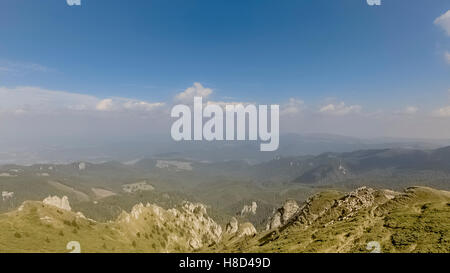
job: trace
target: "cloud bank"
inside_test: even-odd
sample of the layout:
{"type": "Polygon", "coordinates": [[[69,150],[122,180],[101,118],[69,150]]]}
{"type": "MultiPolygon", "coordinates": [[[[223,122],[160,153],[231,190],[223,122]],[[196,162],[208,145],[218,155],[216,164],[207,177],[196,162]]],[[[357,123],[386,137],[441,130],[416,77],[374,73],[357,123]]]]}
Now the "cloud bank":
{"type": "Polygon", "coordinates": [[[110,98],[102,99],[91,95],[55,90],[50,90],[37,87],[24,86],[14,87],[15,88],[0,87],[0,96],[2,99],[0,102],[0,111],[4,113],[6,112],[13,113],[30,113],[34,114],[45,113],[54,113],[64,111],[68,112],[73,111],[133,111],[148,112],[162,107],[166,104],[162,102],[149,102],[126,98],[110,98]]]}
{"type": "MultiPolygon", "coordinates": [[[[203,96],[205,105],[213,103],[223,106],[227,104],[241,104],[245,105],[249,103],[242,100],[226,101],[213,99],[218,95],[214,90],[197,82],[174,96],[173,101],[147,101],[130,98],[107,97],[101,98],[93,95],[27,86],[9,87],[0,87],[0,129],[2,133],[0,143],[8,147],[21,141],[49,145],[57,143],[70,144],[76,140],[91,141],[99,143],[108,140],[127,142],[154,134],[165,135],[170,141],[170,127],[173,122],[169,114],[172,106],[181,102],[192,103],[194,96],[203,96]]],[[[311,104],[299,98],[290,98],[285,101],[274,101],[270,104],[280,104],[280,133],[324,133],[345,135],[359,137],[376,137],[387,136],[394,137],[443,138],[450,137],[450,103],[429,109],[422,105],[414,105],[400,106],[392,110],[386,109],[371,111],[365,106],[340,101],[311,104]]]]}
{"type": "Polygon", "coordinates": [[[347,106],[344,102],[342,102],[335,104],[331,103],[324,106],[319,109],[319,112],[323,114],[341,116],[361,112],[362,107],[359,105],[351,105],[347,106]]]}

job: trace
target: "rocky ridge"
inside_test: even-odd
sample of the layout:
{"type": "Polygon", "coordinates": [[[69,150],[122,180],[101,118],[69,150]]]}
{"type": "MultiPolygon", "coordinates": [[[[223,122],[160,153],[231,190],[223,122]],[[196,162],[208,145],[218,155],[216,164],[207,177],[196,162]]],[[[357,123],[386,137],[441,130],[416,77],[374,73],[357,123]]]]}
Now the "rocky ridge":
{"type": "Polygon", "coordinates": [[[159,229],[177,231],[184,236],[172,235],[168,236],[168,244],[175,243],[181,239],[186,240],[189,248],[193,249],[197,249],[207,245],[216,243],[221,240],[222,232],[222,228],[211,218],[207,214],[206,208],[203,204],[197,203],[193,203],[185,201],[180,208],[174,208],[166,210],[156,205],[147,203],[146,205],[140,204],[135,205],[129,213],[123,211],[117,221],[120,224],[125,225],[129,233],[134,234],[145,231],[148,227],[147,219],[152,219],[152,225],[154,225],[159,229]]]}
{"type": "Polygon", "coordinates": [[[67,196],[64,196],[61,198],[57,196],[49,196],[42,201],[45,204],[57,207],[58,208],[70,211],[72,210],[67,196]]]}
{"type": "Polygon", "coordinates": [[[300,206],[293,200],[288,201],[270,217],[265,230],[270,230],[282,227],[291,223],[302,225],[306,227],[314,223],[320,222],[327,226],[335,221],[340,221],[348,219],[355,215],[361,210],[372,207],[377,199],[379,203],[383,203],[393,198],[397,193],[391,191],[379,190],[379,191],[366,187],[361,187],[338,198],[325,202],[323,196],[319,195],[315,195],[309,198],[300,206]],[[320,199],[320,207],[316,203],[320,199]]]}
{"type": "Polygon", "coordinates": [[[249,222],[242,223],[238,223],[238,220],[234,217],[233,216],[229,222],[226,226],[225,233],[230,236],[233,236],[239,238],[246,236],[252,236],[258,233],[255,227],[249,222]]]}

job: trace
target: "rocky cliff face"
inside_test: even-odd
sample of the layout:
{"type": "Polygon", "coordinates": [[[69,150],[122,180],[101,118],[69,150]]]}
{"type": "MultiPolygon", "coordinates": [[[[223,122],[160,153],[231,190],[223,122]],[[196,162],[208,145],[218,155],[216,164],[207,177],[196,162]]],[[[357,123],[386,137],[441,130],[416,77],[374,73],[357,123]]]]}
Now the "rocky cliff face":
{"type": "Polygon", "coordinates": [[[221,239],[222,233],[222,228],[211,218],[207,214],[206,207],[202,204],[198,203],[184,202],[180,208],[176,209],[175,208],[166,210],[156,205],[147,203],[145,206],[141,203],[133,207],[130,213],[124,212],[120,215],[117,221],[131,234],[144,233],[149,232],[149,220],[153,226],[158,230],[167,231],[166,241],[167,251],[170,251],[170,246],[179,246],[180,244],[187,249],[197,249],[212,244],[216,243],[221,239]]]}
{"type": "Polygon", "coordinates": [[[346,219],[355,215],[359,210],[371,207],[374,203],[375,199],[375,190],[371,188],[366,187],[362,187],[351,192],[340,199],[335,201],[330,210],[335,210],[341,212],[337,219],[338,221],[341,220],[346,219]]]}
{"type": "Polygon", "coordinates": [[[233,216],[230,221],[226,226],[226,231],[224,232],[228,235],[233,236],[240,238],[246,236],[252,236],[258,233],[255,227],[251,223],[247,222],[240,224],[239,224],[237,219],[233,216]]]}
{"type": "Polygon", "coordinates": [[[255,227],[249,222],[245,222],[247,223],[240,224],[237,233],[237,237],[252,236],[257,234],[257,231],[255,227]]]}
{"type": "Polygon", "coordinates": [[[2,191],[2,201],[6,201],[14,198],[14,192],[2,191]]]}
{"type": "Polygon", "coordinates": [[[285,202],[283,206],[276,211],[272,217],[268,220],[268,224],[266,226],[266,230],[274,229],[282,226],[286,224],[297,212],[299,208],[298,203],[294,200],[289,200],[285,202]]]}
{"type": "Polygon", "coordinates": [[[251,204],[252,205],[244,205],[240,213],[241,216],[249,215],[250,214],[255,215],[256,213],[257,207],[258,207],[256,202],[253,201],[251,204]]]}
{"type": "MultiPolygon", "coordinates": [[[[206,248],[219,242],[222,238],[222,228],[213,219],[208,216],[206,207],[202,204],[198,203],[185,202],[177,208],[165,209],[153,204],[137,204],[128,212],[123,211],[116,220],[104,223],[95,221],[71,210],[69,202],[67,197],[50,196],[42,202],[34,201],[25,201],[17,210],[9,212],[0,219],[0,229],[4,229],[10,225],[18,227],[0,235],[0,240],[5,248],[15,252],[24,249],[33,252],[65,252],[65,240],[74,240],[80,242],[83,252],[190,252],[200,248],[206,248]],[[16,245],[12,238],[22,238],[21,245],[16,245]],[[29,248],[25,246],[32,246],[36,249],[29,248]]],[[[244,233],[250,233],[246,229],[244,233]]]]}
{"type": "Polygon", "coordinates": [[[57,196],[50,196],[46,198],[42,201],[45,204],[57,207],[64,210],[71,211],[71,207],[67,196],[62,196],[64,197],[60,198],[57,196]]]}
{"type": "Polygon", "coordinates": [[[325,223],[328,221],[341,221],[349,218],[353,216],[359,211],[373,206],[376,198],[378,197],[382,197],[386,200],[390,198],[387,194],[385,196],[382,191],[375,191],[374,189],[366,187],[361,187],[339,198],[326,202],[326,198],[320,195],[314,196],[308,199],[300,206],[293,200],[288,201],[279,209],[275,213],[268,221],[266,228],[268,230],[282,227],[287,224],[292,222],[308,226],[319,220],[325,223]]]}
{"type": "Polygon", "coordinates": [[[234,217],[232,217],[230,221],[230,222],[227,223],[225,232],[229,234],[235,234],[238,230],[238,222],[236,218],[234,217]]]}
{"type": "Polygon", "coordinates": [[[225,230],[225,234],[232,237],[239,238],[246,236],[252,236],[256,234],[257,234],[256,228],[254,227],[252,223],[248,222],[243,223],[239,224],[237,219],[233,216],[230,221],[226,226],[225,230]]]}

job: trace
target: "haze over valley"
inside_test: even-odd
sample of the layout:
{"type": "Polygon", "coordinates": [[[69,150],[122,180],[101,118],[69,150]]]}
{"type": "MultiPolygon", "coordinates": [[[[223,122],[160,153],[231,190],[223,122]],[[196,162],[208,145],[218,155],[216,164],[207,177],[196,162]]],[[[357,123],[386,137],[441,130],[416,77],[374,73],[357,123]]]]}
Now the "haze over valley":
{"type": "Polygon", "coordinates": [[[2,251],[37,251],[60,252],[65,250],[64,240],[80,241],[88,252],[170,252],[201,251],[238,252],[242,251],[259,252],[269,251],[296,252],[356,252],[365,251],[364,244],[373,236],[390,242],[384,246],[389,252],[422,251],[444,252],[450,251],[448,221],[433,224],[439,243],[424,242],[423,236],[435,238],[429,231],[411,229],[407,239],[391,230],[391,225],[390,215],[411,219],[413,225],[418,217],[447,217],[450,213],[450,147],[431,149],[414,149],[409,142],[394,148],[359,150],[348,152],[327,152],[316,155],[276,156],[270,160],[256,163],[243,160],[208,161],[178,158],[176,154],[167,154],[123,163],[116,161],[97,163],[82,161],[66,164],[39,164],[27,165],[8,164],[0,166],[0,189],[2,193],[0,225],[15,225],[15,229],[2,233],[2,251]],[[332,236],[329,231],[335,228],[348,235],[339,240],[341,235],[332,236]],[[111,234],[106,237],[100,234],[102,229],[111,229],[111,234]],[[312,243],[311,238],[316,238],[321,234],[320,243],[312,243]],[[41,249],[40,239],[48,243],[41,249]],[[39,231],[37,235],[30,234],[36,227],[39,231]],[[374,231],[361,233],[360,228],[374,231]],[[293,240],[300,240],[298,245],[292,245],[293,240]]]}

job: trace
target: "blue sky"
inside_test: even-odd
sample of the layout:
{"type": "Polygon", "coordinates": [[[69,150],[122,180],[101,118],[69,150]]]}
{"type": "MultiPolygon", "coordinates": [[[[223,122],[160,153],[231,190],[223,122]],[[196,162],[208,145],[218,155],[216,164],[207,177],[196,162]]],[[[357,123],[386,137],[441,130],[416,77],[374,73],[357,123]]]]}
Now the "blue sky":
{"type": "Polygon", "coordinates": [[[414,113],[423,109],[424,117],[443,108],[443,116],[450,116],[450,57],[446,56],[450,50],[449,20],[445,16],[438,25],[435,20],[450,10],[450,0],[382,0],[382,6],[368,6],[365,0],[300,0],[296,1],[240,0],[162,0],[156,1],[82,0],[82,6],[68,6],[65,0],[34,1],[30,0],[5,0],[0,3],[0,85],[6,93],[15,88],[25,86],[47,90],[57,90],[104,99],[117,97],[152,103],[170,103],[176,95],[197,82],[214,91],[210,98],[219,101],[245,101],[289,106],[289,100],[294,99],[305,108],[315,113],[327,106],[330,110],[344,108],[340,113],[389,111],[393,113],[409,109],[414,113]]]}
{"type": "Polygon", "coordinates": [[[217,96],[276,102],[278,97],[299,97],[305,100],[319,100],[325,97],[337,97],[344,100],[377,104],[392,96],[394,101],[401,99],[414,103],[427,98],[424,93],[445,93],[450,86],[449,76],[450,68],[443,60],[441,51],[450,43],[433,21],[450,7],[450,1],[416,1],[386,0],[378,7],[368,6],[364,0],[320,1],[198,1],[194,0],[164,1],[83,0],[81,7],[69,6],[62,0],[37,1],[23,0],[7,0],[0,3],[1,26],[0,60],[38,64],[51,69],[51,73],[37,73],[14,77],[3,75],[0,79],[3,86],[28,85],[104,96],[123,96],[149,100],[164,100],[195,82],[200,82],[216,89],[217,96]]]}

